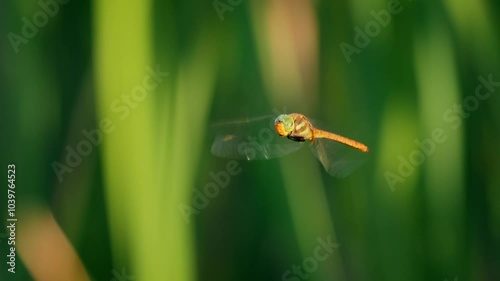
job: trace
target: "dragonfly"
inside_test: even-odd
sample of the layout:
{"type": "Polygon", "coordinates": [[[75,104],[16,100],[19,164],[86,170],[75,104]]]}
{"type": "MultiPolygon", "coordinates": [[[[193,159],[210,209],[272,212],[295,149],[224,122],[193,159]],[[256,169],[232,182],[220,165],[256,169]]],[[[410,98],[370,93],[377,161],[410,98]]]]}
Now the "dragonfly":
{"type": "Polygon", "coordinates": [[[328,173],[334,177],[343,178],[347,176],[366,161],[365,155],[370,149],[364,144],[355,140],[324,130],[317,128],[313,125],[314,121],[299,113],[291,113],[278,115],[274,120],[269,116],[251,119],[243,121],[227,122],[215,125],[220,131],[216,137],[211,148],[212,154],[219,157],[231,159],[254,160],[271,159],[285,156],[298,150],[308,143],[311,151],[320,162],[328,173]]]}

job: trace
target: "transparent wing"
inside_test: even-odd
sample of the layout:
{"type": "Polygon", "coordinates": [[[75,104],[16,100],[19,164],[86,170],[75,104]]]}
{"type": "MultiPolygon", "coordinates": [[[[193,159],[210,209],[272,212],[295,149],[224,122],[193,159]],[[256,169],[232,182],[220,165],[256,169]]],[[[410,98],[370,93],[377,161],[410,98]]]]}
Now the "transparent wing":
{"type": "Polygon", "coordinates": [[[241,121],[217,123],[214,127],[217,133],[213,144],[211,148],[211,153],[216,156],[231,159],[256,160],[278,158],[289,154],[296,151],[302,147],[303,143],[294,142],[286,138],[281,137],[274,131],[274,116],[266,116],[252,119],[248,121],[241,121]]]}
{"type": "Polygon", "coordinates": [[[310,146],[311,150],[315,156],[320,161],[327,172],[334,177],[345,178],[368,161],[368,154],[328,139],[315,139],[310,146]]]}
{"type": "Polygon", "coordinates": [[[230,135],[217,135],[211,149],[212,154],[219,157],[231,159],[258,160],[282,157],[300,149],[303,143],[295,142],[275,135],[271,142],[250,136],[246,138],[246,137],[234,135],[230,135]],[[279,137],[282,140],[278,140],[279,137]]]}
{"type": "Polygon", "coordinates": [[[271,115],[267,115],[263,116],[248,118],[244,118],[236,120],[224,121],[216,122],[212,124],[212,127],[218,128],[217,127],[221,128],[230,126],[239,127],[253,127],[251,126],[253,125],[248,123],[259,124],[267,124],[264,122],[274,122],[274,118],[278,117],[277,116],[271,115]]]}

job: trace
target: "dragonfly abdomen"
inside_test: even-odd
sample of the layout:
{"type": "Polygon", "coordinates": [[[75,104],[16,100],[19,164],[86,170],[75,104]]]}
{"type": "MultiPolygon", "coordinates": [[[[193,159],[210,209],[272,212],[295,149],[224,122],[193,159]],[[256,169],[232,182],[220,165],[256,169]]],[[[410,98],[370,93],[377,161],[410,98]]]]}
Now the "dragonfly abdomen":
{"type": "Polygon", "coordinates": [[[317,129],[314,129],[314,138],[324,138],[339,142],[346,145],[357,149],[363,152],[367,152],[369,151],[368,147],[364,144],[348,138],[329,132],[317,129]]]}

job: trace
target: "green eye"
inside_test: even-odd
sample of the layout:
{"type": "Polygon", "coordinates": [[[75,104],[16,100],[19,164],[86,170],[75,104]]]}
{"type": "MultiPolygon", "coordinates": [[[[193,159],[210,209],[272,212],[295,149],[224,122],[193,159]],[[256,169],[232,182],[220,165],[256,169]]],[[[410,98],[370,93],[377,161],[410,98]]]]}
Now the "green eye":
{"type": "Polygon", "coordinates": [[[280,114],[275,120],[275,124],[279,123],[280,122],[282,123],[284,128],[286,132],[292,132],[294,128],[294,120],[290,115],[284,114],[280,114]]]}

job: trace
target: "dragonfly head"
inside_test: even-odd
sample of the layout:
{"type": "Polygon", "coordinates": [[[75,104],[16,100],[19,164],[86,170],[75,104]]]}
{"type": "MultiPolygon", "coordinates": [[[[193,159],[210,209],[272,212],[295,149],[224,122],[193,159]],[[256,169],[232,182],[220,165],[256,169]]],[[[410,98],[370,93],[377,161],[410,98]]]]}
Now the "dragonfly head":
{"type": "Polygon", "coordinates": [[[281,136],[288,136],[294,129],[294,120],[292,116],[285,114],[281,114],[276,118],[274,123],[277,133],[281,136]]]}

